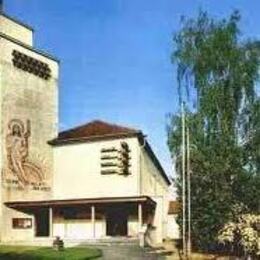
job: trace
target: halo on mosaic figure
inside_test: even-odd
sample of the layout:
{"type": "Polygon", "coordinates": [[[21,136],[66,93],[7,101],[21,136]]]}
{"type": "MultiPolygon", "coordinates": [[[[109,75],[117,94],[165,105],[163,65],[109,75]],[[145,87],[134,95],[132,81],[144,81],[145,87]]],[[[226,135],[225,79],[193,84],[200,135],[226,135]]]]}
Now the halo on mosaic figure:
{"type": "Polygon", "coordinates": [[[21,120],[17,119],[12,119],[8,124],[8,128],[11,132],[12,131],[14,126],[18,126],[20,129],[22,134],[24,134],[25,130],[24,128],[24,124],[21,120]]]}

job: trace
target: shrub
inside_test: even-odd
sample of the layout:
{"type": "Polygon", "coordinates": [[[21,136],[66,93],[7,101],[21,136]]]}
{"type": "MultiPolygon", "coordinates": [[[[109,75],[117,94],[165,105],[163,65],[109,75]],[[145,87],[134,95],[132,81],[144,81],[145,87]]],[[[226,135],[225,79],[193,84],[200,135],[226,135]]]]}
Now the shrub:
{"type": "Polygon", "coordinates": [[[239,216],[235,222],[230,222],[224,225],[224,226],[220,231],[218,237],[218,241],[222,244],[227,246],[231,248],[234,253],[239,253],[241,250],[245,255],[256,256],[260,257],[260,215],[248,214],[244,214],[239,216]]]}

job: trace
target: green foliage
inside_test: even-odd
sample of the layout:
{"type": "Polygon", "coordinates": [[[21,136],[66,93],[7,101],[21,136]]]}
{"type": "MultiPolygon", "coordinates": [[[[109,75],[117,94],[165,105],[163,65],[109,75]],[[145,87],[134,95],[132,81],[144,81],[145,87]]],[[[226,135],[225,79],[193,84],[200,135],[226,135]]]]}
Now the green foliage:
{"type": "MultiPolygon", "coordinates": [[[[260,100],[257,95],[256,83],[259,77],[260,45],[258,41],[241,40],[239,27],[240,15],[236,10],[228,19],[216,20],[209,17],[207,13],[201,11],[196,19],[182,19],[182,28],[174,37],[175,49],[172,56],[172,61],[177,64],[178,89],[180,101],[186,101],[187,105],[186,118],[191,134],[191,164],[192,174],[191,178],[192,228],[193,245],[201,249],[209,250],[216,246],[218,232],[223,225],[232,218],[231,209],[234,204],[241,201],[246,205],[249,212],[259,212],[260,190],[260,100]],[[193,106],[190,101],[192,97],[195,109],[187,109],[193,106]]],[[[176,169],[177,175],[176,182],[180,201],[182,192],[181,181],[181,165],[180,161],[181,145],[181,121],[179,113],[172,116],[168,129],[168,144],[172,153],[176,158],[176,169]]]]}
{"type": "Polygon", "coordinates": [[[52,259],[61,260],[80,260],[95,259],[101,257],[103,253],[99,249],[82,247],[76,247],[66,248],[62,251],[58,251],[51,248],[46,247],[12,246],[0,246],[0,259],[13,260],[29,260],[44,259],[48,260],[52,259]]]}

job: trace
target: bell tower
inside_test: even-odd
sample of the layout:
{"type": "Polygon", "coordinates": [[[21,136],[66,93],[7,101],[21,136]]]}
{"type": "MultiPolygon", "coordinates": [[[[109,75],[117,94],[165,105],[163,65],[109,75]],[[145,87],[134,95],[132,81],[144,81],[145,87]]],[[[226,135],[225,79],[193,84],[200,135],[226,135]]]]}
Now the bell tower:
{"type": "Polygon", "coordinates": [[[14,18],[8,15],[3,12],[3,1],[0,0],[0,125],[1,129],[0,134],[0,164],[1,168],[0,191],[0,241],[9,240],[18,235],[20,239],[24,239],[29,236],[33,238],[33,229],[31,228],[25,231],[16,233],[14,226],[18,218],[22,218],[24,224],[28,224],[27,218],[32,218],[32,216],[7,207],[4,203],[14,201],[27,201],[51,199],[52,195],[53,172],[54,164],[53,151],[51,147],[47,142],[57,136],[58,124],[58,79],[59,63],[57,59],[50,55],[34,47],[33,38],[34,31],[33,28],[14,18]]]}
{"type": "Polygon", "coordinates": [[[58,118],[58,77],[59,63],[57,59],[50,55],[34,47],[33,38],[34,31],[33,28],[14,18],[6,14],[3,10],[3,1],[0,0],[0,104],[1,148],[0,153],[1,177],[1,202],[16,200],[35,200],[50,198],[52,187],[53,161],[53,154],[52,149],[47,142],[57,136],[58,118]]]}

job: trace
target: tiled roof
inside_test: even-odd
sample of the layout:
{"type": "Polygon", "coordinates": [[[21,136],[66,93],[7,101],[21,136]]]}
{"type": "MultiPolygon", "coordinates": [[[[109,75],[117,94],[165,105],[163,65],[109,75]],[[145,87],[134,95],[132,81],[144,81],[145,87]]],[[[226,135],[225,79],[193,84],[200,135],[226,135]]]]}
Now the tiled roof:
{"type": "Polygon", "coordinates": [[[141,131],[134,129],[113,124],[98,120],[95,120],[83,125],[64,131],[59,133],[58,137],[50,142],[52,144],[56,144],[68,142],[72,141],[89,140],[104,139],[102,138],[121,136],[129,136],[142,135],[141,131]]]}
{"type": "Polygon", "coordinates": [[[178,214],[180,212],[181,206],[179,201],[170,201],[169,204],[168,214],[178,214]]]}

